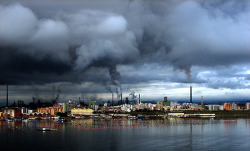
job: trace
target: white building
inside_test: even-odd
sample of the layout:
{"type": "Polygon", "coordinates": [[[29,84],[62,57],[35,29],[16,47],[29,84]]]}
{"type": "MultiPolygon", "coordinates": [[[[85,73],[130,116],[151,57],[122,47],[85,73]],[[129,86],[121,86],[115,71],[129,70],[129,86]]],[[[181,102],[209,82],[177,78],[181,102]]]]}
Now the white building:
{"type": "Polygon", "coordinates": [[[236,103],[232,103],[232,110],[237,110],[237,104],[236,103]]]}
{"type": "Polygon", "coordinates": [[[170,101],[170,106],[173,108],[178,108],[176,107],[181,105],[176,101],[170,101]]]}
{"type": "Polygon", "coordinates": [[[97,110],[99,109],[99,105],[91,105],[91,108],[96,111],[97,110]]]}
{"type": "Polygon", "coordinates": [[[127,112],[131,112],[133,106],[129,104],[124,104],[121,106],[121,110],[127,112]]]}
{"type": "Polygon", "coordinates": [[[110,105],[110,103],[106,102],[105,104],[104,102],[104,107],[109,107],[110,105]]]}
{"type": "Polygon", "coordinates": [[[220,105],[204,105],[207,106],[209,110],[216,110],[216,111],[220,110],[220,105]]]}
{"type": "Polygon", "coordinates": [[[224,105],[220,105],[219,110],[224,110],[224,105]]]}
{"type": "Polygon", "coordinates": [[[246,103],[246,109],[249,110],[250,110],[250,103],[248,103],[250,102],[246,103]]]}
{"type": "Polygon", "coordinates": [[[24,114],[28,113],[28,109],[24,107],[21,108],[21,113],[24,114]]]}
{"type": "Polygon", "coordinates": [[[21,113],[24,114],[29,114],[35,112],[31,109],[29,109],[25,107],[22,107],[21,109],[21,113]]]}

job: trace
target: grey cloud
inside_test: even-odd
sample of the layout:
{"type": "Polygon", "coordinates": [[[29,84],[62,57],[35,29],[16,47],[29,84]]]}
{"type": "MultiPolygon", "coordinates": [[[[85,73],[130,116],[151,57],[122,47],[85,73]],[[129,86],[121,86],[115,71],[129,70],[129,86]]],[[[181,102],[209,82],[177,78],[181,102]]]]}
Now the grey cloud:
{"type": "MultiPolygon", "coordinates": [[[[249,51],[250,45],[249,40],[250,10],[248,1],[211,1],[207,2],[197,1],[157,1],[153,2],[141,1],[132,1],[130,2],[118,1],[113,4],[113,1],[97,2],[86,1],[74,3],[54,1],[52,6],[47,2],[41,7],[37,6],[43,2],[39,2],[35,3],[21,2],[21,4],[10,4],[1,5],[0,10],[0,27],[5,30],[0,30],[0,53],[6,56],[9,60],[0,61],[1,65],[5,72],[1,77],[3,83],[9,83],[11,80],[13,84],[26,83],[30,83],[30,77],[34,83],[42,83],[59,82],[94,81],[97,83],[110,80],[107,84],[112,86],[112,76],[108,75],[111,68],[116,67],[118,72],[121,66],[141,66],[145,63],[150,64],[155,64],[159,66],[170,66],[174,70],[179,70],[189,75],[186,79],[178,71],[176,76],[171,76],[165,79],[164,76],[143,75],[136,79],[133,75],[127,75],[124,70],[120,73],[122,82],[130,81],[139,82],[155,80],[177,81],[186,83],[188,78],[193,82],[202,83],[207,80],[197,77],[199,70],[194,70],[193,67],[198,67],[213,68],[219,66],[226,68],[232,66],[230,65],[249,63],[250,52],[249,51]],[[46,75],[59,75],[66,78],[51,77],[46,75]],[[104,75],[103,77],[93,73],[95,72],[104,75]],[[51,12],[46,14],[45,10],[49,10],[51,12]],[[68,3],[71,7],[66,7],[68,3]],[[229,10],[234,10],[231,14],[229,10]],[[13,53],[18,53],[18,55],[13,55],[13,53]],[[37,74],[42,76],[35,77],[37,74]]],[[[227,83],[221,86],[227,88],[227,83]]]]}
{"type": "Polygon", "coordinates": [[[249,51],[250,46],[247,40],[249,37],[249,21],[245,20],[236,20],[242,15],[246,13],[241,14],[236,18],[232,18],[219,10],[214,14],[215,16],[210,15],[207,9],[203,8],[199,3],[193,1],[189,1],[178,5],[169,18],[169,22],[170,26],[168,31],[173,45],[172,50],[169,56],[173,59],[178,66],[190,66],[194,65],[205,66],[228,65],[233,64],[237,62],[247,62],[247,56],[249,56],[249,51]]]}
{"type": "Polygon", "coordinates": [[[26,41],[32,33],[37,23],[37,19],[36,17],[30,9],[26,8],[19,4],[13,4],[15,5],[4,6],[0,6],[0,45],[13,45],[25,43],[26,41]]]}
{"type": "Polygon", "coordinates": [[[245,86],[243,82],[242,84],[242,82],[237,80],[238,81],[224,80],[220,80],[216,81],[208,81],[208,87],[216,89],[222,88],[235,89],[243,89],[250,88],[249,86],[245,86]]]}
{"type": "Polygon", "coordinates": [[[240,65],[235,66],[234,64],[234,66],[230,66],[226,68],[222,67],[206,68],[198,68],[196,69],[197,75],[198,78],[203,80],[207,87],[213,88],[216,89],[222,88],[237,89],[248,89],[249,87],[249,79],[247,79],[248,74],[246,73],[242,73],[244,66],[240,65]]]}
{"type": "Polygon", "coordinates": [[[59,58],[59,60],[62,60],[67,61],[71,58],[67,57],[69,56],[68,52],[69,46],[69,31],[68,27],[64,22],[60,21],[47,19],[48,20],[43,20],[39,21],[38,28],[37,30],[31,38],[29,42],[30,42],[32,46],[31,54],[33,53],[42,52],[42,54],[40,53],[38,54],[40,55],[35,57],[39,58],[43,58],[44,56],[42,55],[48,55],[57,56],[53,58],[59,58]],[[57,52],[60,51],[60,53],[57,52]]]}

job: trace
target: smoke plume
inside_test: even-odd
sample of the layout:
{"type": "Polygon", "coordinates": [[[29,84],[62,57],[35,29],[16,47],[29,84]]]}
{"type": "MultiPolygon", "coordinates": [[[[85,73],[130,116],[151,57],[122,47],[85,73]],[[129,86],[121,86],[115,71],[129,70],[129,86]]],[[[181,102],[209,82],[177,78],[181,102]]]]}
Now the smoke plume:
{"type": "Polygon", "coordinates": [[[120,83],[121,77],[119,72],[117,71],[116,66],[113,66],[109,68],[109,72],[112,82],[113,85],[117,87],[116,88],[117,98],[119,98],[122,93],[121,85],[120,83]]]}

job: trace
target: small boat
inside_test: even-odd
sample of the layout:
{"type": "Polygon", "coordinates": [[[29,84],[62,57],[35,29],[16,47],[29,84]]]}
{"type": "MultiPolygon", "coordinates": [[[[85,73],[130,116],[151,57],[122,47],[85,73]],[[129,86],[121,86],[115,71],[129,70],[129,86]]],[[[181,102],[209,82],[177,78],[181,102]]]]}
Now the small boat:
{"type": "Polygon", "coordinates": [[[13,122],[13,120],[11,119],[6,119],[7,122],[13,122]]]}
{"type": "Polygon", "coordinates": [[[64,122],[66,120],[62,119],[59,119],[58,122],[64,122]]]}
{"type": "Polygon", "coordinates": [[[28,120],[33,122],[37,122],[39,121],[35,118],[30,118],[28,120]]]}
{"type": "Polygon", "coordinates": [[[22,119],[22,122],[28,122],[28,119],[22,119]]]}
{"type": "Polygon", "coordinates": [[[130,119],[136,119],[138,117],[130,115],[127,117],[130,119]]]}
{"type": "Polygon", "coordinates": [[[110,116],[105,116],[104,118],[105,120],[109,120],[113,118],[110,116]]]}
{"type": "Polygon", "coordinates": [[[145,116],[141,115],[137,115],[137,119],[145,119],[145,116]]]}
{"type": "Polygon", "coordinates": [[[46,128],[38,128],[37,131],[54,131],[59,129],[46,128]]]}

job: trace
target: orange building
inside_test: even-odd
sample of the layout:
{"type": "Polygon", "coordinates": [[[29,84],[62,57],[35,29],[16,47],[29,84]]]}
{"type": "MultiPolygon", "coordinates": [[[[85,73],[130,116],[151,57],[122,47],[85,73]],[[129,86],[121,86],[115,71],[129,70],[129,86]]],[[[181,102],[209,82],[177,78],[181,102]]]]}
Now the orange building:
{"type": "Polygon", "coordinates": [[[224,110],[232,110],[232,104],[230,103],[224,103],[224,110]]]}
{"type": "Polygon", "coordinates": [[[161,110],[162,112],[163,108],[163,104],[159,104],[158,103],[157,110],[161,110]]]}
{"type": "Polygon", "coordinates": [[[44,108],[37,108],[37,112],[39,113],[43,113],[47,114],[54,115],[57,113],[63,113],[63,107],[48,107],[44,108]]]}
{"type": "Polygon", "coordinates": [[[0,118],[3,118],[4,116],[3,112],[0,112],[0,118]]]}

